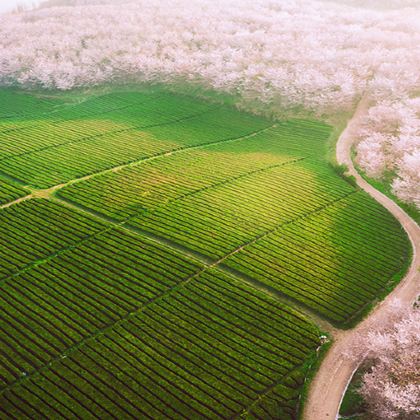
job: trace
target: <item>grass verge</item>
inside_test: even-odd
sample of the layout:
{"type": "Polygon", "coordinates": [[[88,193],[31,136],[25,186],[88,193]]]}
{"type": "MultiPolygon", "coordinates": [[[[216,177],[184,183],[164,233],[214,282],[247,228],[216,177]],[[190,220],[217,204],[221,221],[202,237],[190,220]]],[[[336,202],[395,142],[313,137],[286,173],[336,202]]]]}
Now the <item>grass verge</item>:
{"type": "Polygon", "coordinates": [[[357,369],[350,382],[345,394],[341,405],[339,411],[339,418],[341,419],[364,420],[368,420],[366,416],[366,406],[362,396],[359,393],[359,389],[361,385],[362,377],[366,369],[362,366],[357,369]]]}
{"type": "Polygon", "coordinates": [[[327,337],[327,341],[318,348],[316,352],[313,352],[311,356],[307,360],[305,364],[306,372],[305,381],[302,390],[298,407],[298,419],[301,420],[303,419],[304,406],[309,394],[309,389],[313,379],[315,376],[323,360],[333,343],[333,340],[330,334],[326,333],[322,333],[323,336],[327,337]]]}

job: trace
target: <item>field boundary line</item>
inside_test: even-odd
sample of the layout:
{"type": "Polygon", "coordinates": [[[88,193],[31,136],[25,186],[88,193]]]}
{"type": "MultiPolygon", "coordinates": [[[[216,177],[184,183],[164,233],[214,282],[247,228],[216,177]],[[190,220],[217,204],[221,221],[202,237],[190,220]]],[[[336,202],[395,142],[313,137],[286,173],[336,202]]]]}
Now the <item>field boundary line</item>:
{"type": "MultiPolygon", "coordinates": [[[[29,186],[19,179],[12,176],[5,172],[0,170],[0,179],[2,178],[18,185],[32,192],[25,197],[26,200],[31,198],[38,197],[48,198],[52,193],[69,186],[81,182],[113,172],[117,172],[129,167],[133,167],[158,159],[201,148],[211,147],[212,145],[216,145],[238,141],[253,137],[278,126],[275,123],[263,128],[238,137],[232,137],[211,142],[207,142],[196,145],[186,146],[160,152],[153,155],[115,166],[77,178],[72,179],[66,182],[43,189],[39,189],[29,186]]],[[[0,209],[8,207],[13,204],[17,204],[17,200],[6,203],[0,206],[0,209]]]]}
{"type": "Polygon", "coordinates": [[[285,226],[296,223],[297,222],[313,215],[321,212],[327,208],[336,204],[337,203],[358,192],[357,190],[352,190],[339,198],[322,205],[313,210],[294,218],[280,224],[271,229],[270,229],[255,237],[248,242],[233,250],[229,253],[224,256],[222,261],[239,252],[243,249],[252,244],[276,231],[281,229],[285,226]]]}
{"type": "MultiPolygon", "coordinates": [[[[146,213],[151,213],[163,208],[172,203],[180,201],[186,198],[214,188],[232,183],[238,180],[252,175],[270,170],[270,169],[279,168],[297,163],[308,158],[305,157],[298,157],[283,162],[244,172],[238,175],[228,177],[220,181],[190,191],[173,198],[162,204],[160,204],[151,209],[141,209],[121,220],[124,223],[128,222],[132,219],[146,213]]],[[[111,223],[119,222],[119,220],[96,211],[85,205],[75,201],[70,198],[64,197],[58,193],[52,196],[55,197],[61,201],[67,202],[73,205],[87,210],[88,211],[92,211],[100,217],[109,218],[111,223]]]]}
{"type": "MultiPolygon", "coordinates": [[[[105,111],[89,114],[88,117],[96,116],[100,116],[114,111],[118,111],[133,107],[134,106],[141,105],[148,102],[141,101],[140,102],[136,102],[122,106],[105,110],[105,111]]],[[[67,105],[65,110],[66,111],[70,108],[74,108],[85,103],[86,102],[90,100],[88,99],[81,102],[75,104],[71,104],[67,105]]],[[[52,124],[56,124],[61,122],[70,121],[72,120],[72,118],[68,119],[64,118],[56,118],[55,120],[51,121],[52,124]]],[[[104,96],[106,96],[106,94],[97,96],[93,97],[95,98],[100,98],[104,96]]],[[[162,95],[157,95],[153,98],[156,99],[162,97],[162,95]]],[[[50,114],[53,114],[60,111],[62,109],[51,112],[50,114]]]]}
{"type": "Polygon", "coordinates": [[[89,241],[96,236],[107,232],[107,231],[115,229],[118,226],[111,226],[108,222],[108,226],[107,226],[99,231],[87,236],[81,240],[62,248],[55,252],[37,260],[35,260],[25,265],[21,268],[15,272],[11,274],[0,279],[0,287],[11,279],[20,275],[40,265],[44,264],[65,252],[73,249],[78,247],[84,243],[89,241]]]}
{"type": "Polygon", "coordinates": [[[285,304],[294,309],[300,312],[328,333],[335,334],[337,330],[329,321],[323,318],[319,314],[309,307],[277,290],[261,281],[255,279],[250,276],[235,269],[220,263],[221,264],[214,267],[230,276],[235,278],[270,296],[279,302],[285,304]]]}

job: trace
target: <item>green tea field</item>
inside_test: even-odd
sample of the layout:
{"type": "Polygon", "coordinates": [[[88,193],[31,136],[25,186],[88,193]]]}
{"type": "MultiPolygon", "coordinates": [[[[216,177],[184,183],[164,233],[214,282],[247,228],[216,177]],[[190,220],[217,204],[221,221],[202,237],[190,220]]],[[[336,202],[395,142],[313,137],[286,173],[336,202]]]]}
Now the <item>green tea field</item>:
{"type": "Polygon", "coordinates": [[[241,112],[232,107],[151,88],[134,91],[116,90],[100,94],[42,96],[0,89],[0,419],[84,418],[153,418],[249,418],[293,420],[300,416],[303,387],[320,350],[325,324],[344,329],[361,319],[373,304],[396,284],[410,259],[410,244],[398,221],[367,194],[339,175],[327,158],[333,129],[321,121],[296,119],[273,121],[241,112]]]}

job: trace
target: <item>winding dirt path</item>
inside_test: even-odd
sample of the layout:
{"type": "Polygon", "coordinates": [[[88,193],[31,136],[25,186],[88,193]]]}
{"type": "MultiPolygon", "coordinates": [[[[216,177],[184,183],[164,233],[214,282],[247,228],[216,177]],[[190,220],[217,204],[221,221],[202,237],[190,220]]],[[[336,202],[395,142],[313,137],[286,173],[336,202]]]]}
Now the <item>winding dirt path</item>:
{"type": "Polygon", "coordinates": [[[312,382],[307,400],[305,404],[303,416],[304,420],[330,420],[338,418],[338,410],[351,377],[361,361],[345,355],[352,347],[359,336],[370,330],[380,330],[395,311],[394,300],[398,299],[405,308],[412,303],[420,292],[420,228],[396,203],[375,189],[358,174],[351,160],[351,150],[360,117],[368,110],[367,100],[363,99],[359,104],[354,115],[341,135],[337,143],[336,156],[338,163],[347,165],[349,174],[355,177],[358,185],[393,214],[405,229],[411,241],[413,250],[413,257],[411,266],[405,277],[387,298],[376,306],[368,317],[351,330],[341,331],[334,337],[334,343],[328,352],[312,382]]]}

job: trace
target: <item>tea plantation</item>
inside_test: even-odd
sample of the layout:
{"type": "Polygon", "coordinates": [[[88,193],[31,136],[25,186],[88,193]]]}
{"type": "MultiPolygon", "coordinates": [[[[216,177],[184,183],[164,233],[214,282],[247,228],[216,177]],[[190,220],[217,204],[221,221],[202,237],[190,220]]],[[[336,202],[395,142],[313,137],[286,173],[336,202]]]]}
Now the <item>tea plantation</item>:
{"type": "Polygon", "coordinates": [[[133,91],[124,90],[85,94],[36,95],[5,89],[0,91],[0,309],[0,418],[263,418],[298,419],[302,389],[321,342],[320,320],[342,328],[356,321],[397,282],[409,259],[409,242],[397,221],[382,207],[335,172],[326,155],[332,128],[321,122],[296,119],[273,121],[243,113],[229,106],[171,93],[157,87],[133,91]]]}

